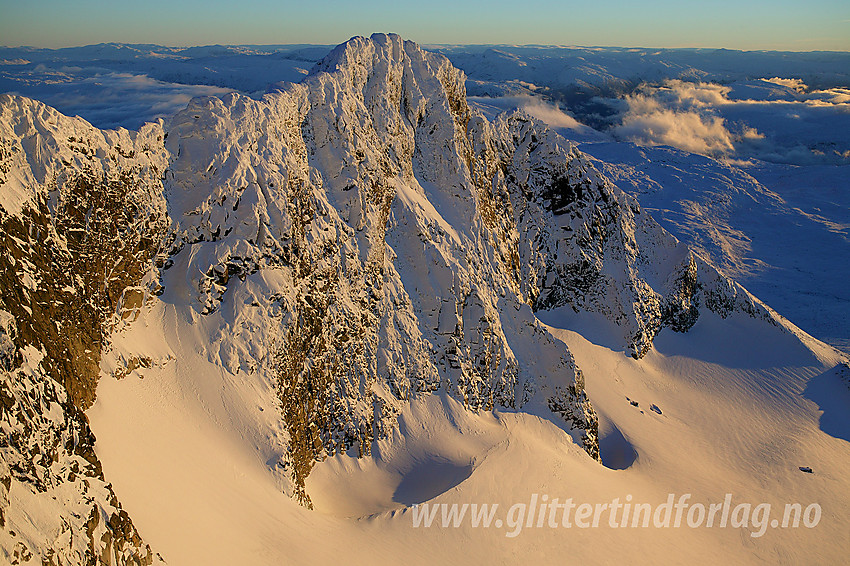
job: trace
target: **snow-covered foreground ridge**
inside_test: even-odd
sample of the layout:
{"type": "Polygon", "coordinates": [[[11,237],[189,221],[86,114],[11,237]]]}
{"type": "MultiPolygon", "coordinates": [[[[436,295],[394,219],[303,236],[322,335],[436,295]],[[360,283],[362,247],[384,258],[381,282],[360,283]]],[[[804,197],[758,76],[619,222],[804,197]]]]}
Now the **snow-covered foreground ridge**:
{"type": "Polygon", "coordinates": [[[140,368],[169,372],[216,391],[221,378],[223,413],[262,459],[285,493],[312,507],[308,478],[315,463],[335,455],[370,456],[376,443],[404,443],[398,416],[435,394],[476,414],[497,410],[545,416],[571,435],[592,459],[599,459],[598,418],[586,394],[583,374],[565,343],[535,318],[535,311],[570,308],[579,316],[605,318],[615,329],[614,348],[642,359],[663,327],[686,333],[707,309],[723,319],[735,313],[821,348],[669,235],[630,198],[610,183],[570,144],[524,113],[504,114],[491,123],[467,106],[463,75],[445,59],[390,34],[353,39],[332,51],[305,80],[257,101],[240,95],[196,99],[170,120],[145,125],[137,132],[100,130],[30,99],[0,96],[0,221],[2,225],[0,320],[0,451],[0,546],[7,559],[81,563],[150,563],[158,559],[138,534],[103,472],[85,412],[94,403],[97,381],[137,377],[140,368]],[[275,409],[257,416],[256,397],[275,409]]]}

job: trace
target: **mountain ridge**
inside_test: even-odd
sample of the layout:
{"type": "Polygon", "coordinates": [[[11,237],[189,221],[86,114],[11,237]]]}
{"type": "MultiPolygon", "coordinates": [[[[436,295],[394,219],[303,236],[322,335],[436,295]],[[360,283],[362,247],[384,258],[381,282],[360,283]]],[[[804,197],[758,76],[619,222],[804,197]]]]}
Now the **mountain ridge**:
{"type": "Polygon", "coordinates": [[[617,189],[594,168],[592,161],[541,123],[520,111],[489,122],[466,104],[464,75],[447,60],[395,35],[355,38],[336,48],[301,82],[257,100],[236,94],[192,100],[184,111],[135,131],[100,131],[78,118],[66,118],[43,104],[8,95],[0,96],[4,284],[0,307],[3,318],[4,385],[16,401],[3,404],[3,422],[13,423],[18,405],[35,402],[27,388],[50,386],[55,392],[41,394],[64,408],[50,419],[22,429],[20,440],[3,444],[4,462],[31,460],[38,428],[76,439],[52,444],[61,472],[41,464],[54,486],[41,491],[33,474],[8,465],[2,500],[11,509],[9,491],[35,486],[37,494],[76,485],[78,502],[87,500],[72,463],[86,460],[84,477],[100,481],[101,495],[86,522],[62,509],[73,543],[55,551],[46,531],[4,540],[4,548],[151,564],[154,559],[104,479],[84,412],[95,399],[96,381],[131,375],[138,368],[181,363],[177,345],[162,342],[156,348],[110,343],[125,329],[144,323],[152,305],[167,306],[186,321],[179,332],[194,332],[206,345],[201,355],[234,379],[273,389],[281,414],[268,450],[278,456],[283,491],[310,507],[305,481],[316,462],[338,454],[369,456],[376,441],[397,435],[399,412],[414,398],[445,392],[473,413],[497,409],[548,414],[594,459],[599,459],[598,418],[586,394],[583,373],[565,344],[535,318],[534,311],[570,307],[577,313],[599,313],[619,329],[621,349],[636,359],[644,357],[663,328],[686,332],[705,309],[724,318],[736,312],[793,332],[792,327],[666,232],[634,200],[617,189]]]}

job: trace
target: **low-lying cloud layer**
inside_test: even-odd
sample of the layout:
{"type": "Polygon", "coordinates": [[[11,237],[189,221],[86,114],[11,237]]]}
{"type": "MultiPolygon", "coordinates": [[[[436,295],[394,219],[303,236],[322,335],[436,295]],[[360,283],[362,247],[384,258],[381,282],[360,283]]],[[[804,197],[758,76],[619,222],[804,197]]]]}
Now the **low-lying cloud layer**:
{"type": "Polygon", "coordinates": [[[182,49],[153,46],[131,46],[108,44],[58,50],[0,47],[0,92],[14,93],[40,100],[69,115],[78,115],[100,128],[124,127],[135,130],[144,122],[171,115],[183,108],[193,96],[215,96],[234,91],[258,97],[282,82],[300,80],[328,50],[320,46],[272,46],[261,48],[210,46],[182,49]]]}
{"type": "Polygon", "coordinates": [[[40,100],[70,116],[79,115],[99,128],[119,128],[137,129],[145,122],[172,115],[185,107],[190,99],[197,96],[217,96],[233,90],[207,85],[189,85],[161,82],[144,75],[109,72],[80,77],[78,71],[66,68],[52,69],[39,65],[33,72],[39,79],[11,81],[7,78],[0,76],[0,85],[3,91],[26,96],[40,100]]]}
{"type": "Polygon", "coordinates": [[[724,85],[709,83],[668,80],[659,85],[644,85],[622,99],[606,101],[621,111],[610,131],[616,138],[644,145],[668,145],[696,153],[742,161],[754,158],[767,161],[795,164],[850,164],[850,89],[811,90],[799,79],[772,78],[724,85]]]}
{"type": "Polygon", "coordinates": [[[714,156],[720,156],[735,151],[732,136],[726,127],[724,118],[692,109],[685,109],[668,104],[660,97],[655,97],[650,94],[637,93],[625,97],[625,105],[627,109],[622,116],[621,124],[612,129],[615,136],[641,145],[669,145],[691,152],[714,156]]]}

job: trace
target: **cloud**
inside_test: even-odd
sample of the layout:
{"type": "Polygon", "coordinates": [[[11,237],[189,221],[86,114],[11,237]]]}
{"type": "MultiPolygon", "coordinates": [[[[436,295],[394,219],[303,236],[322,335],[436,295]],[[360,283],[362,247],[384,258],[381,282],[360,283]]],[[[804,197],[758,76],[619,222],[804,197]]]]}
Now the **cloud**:
{"type": "Polygon", "coordinates": [[[792,89],[800,93],[803,93],[808,89],[804,82],[800,79],[793,78],[789,78],[773,77],[774,78],[764,79],[767,82],[787,87],[792,89]]]}
{"type": "MultiPolygon", "coordinates": [[[[541,69],[528,80],[467,81],[468,92],[484,95],[469,100],[490,117],[503,110],[521,108],[577,142],[616,138],[646,145],[668,145],[713,157],[741,161],[755,159],[796,164],[850,164],[850,87],[846,75],[833,72],[782,75],[779,66],[768,71],[770,78],[744,81],[742,73],[715,72],[710,76],[727,77],[724,84],[705,82],[695,70],[692,80],[671,79],[653,84],[643,84],[622,97],[620,93],[633,88],[630,81],[616,82],[617,88],[576,92],[547,91],[545,86],[555,68],[541,69]],[[817,90],[799,77],[808,76],[813,84],[834,86],[817,90]],[[541,91],[560,101],[560,106],[542,100],[541,91]]],[[[48,51],[6,52],[0,64],[0,92],[12,92],[39,99],[67,114],[79,115],[101,128],[138,128],[142,123],[178,112],[194,96],[217,96],[235,90],[257,97],[282,80],[300,81],[304,73],[302,58],[291,59],[286,52],[236,55],[230,50],[219,58],[206,49],[180,56],[138,55],[115,61],[101,57],[99,49],[84,49],[70,60],[48,51]]],[[[632,65],[616,66],[609,69],[593,67],[611,78],[634,72],[632,65]]],[[[752,66],[749,74],[763,67],[752,66]]],[[[670,72],[682,73],[678,66],[670,72]]]]}
{"type": "Polygon", "coordinates": [[[583,130],[588,127],[579,122],[573,117],[566,113],[556,106],[548,103],[540,99],[529,97],[523,97],[526,99],[520,103],[519,107],[532,116],[555,128],[564,128],[574,130],[583,130]]]}
{"type": "Polygon", "coordinates": [[[177,54],[170,48],[139,49],[123,46],[90,46],[60,51],[46,50],[6,49],[0,62],[0,92],[15,93],[40,100],[67,114],[80,116],[99,127],[106,128],[125,127],[135,129],[145,122],[170,115],[186,106],[187,101],[196,96],[214,96],[235,91],[254,96],[260,96],[282,81],[300,82],[312,61],[324,55],[327,50],[319,47],[304,50],[232,48],[197,48],[177,54]]]}
{"type": "Polygon", "coordinates": [[[731,87],[712,83],[697,82],[697,83],[675,79],[666,81],[662,86],[655,88],[653,93],[654,97],[668,104],[681,108],[702,108],[718,106],[728,102],[727,95],[731,92],[731,87]]]}
{"type": "Polygon", "coordinates": [[[644,85],[622,98],[609,104],[621,111],[610,131],[616,138],[644,145],[668,145],[699,154],[741,162],[752,159],[793,164],[850,164],[850,89],[842,87],[823,90],[811,90],[801,79],[775,77],[768,79],[735,82],[725,85],[710,83],[669,80],[657,85],[644,85]]]}
{"type": "Polygon", "coordinates": [[[605,135],[582,123],[556,105],[548,102],[539,97],[528,95],[490,97],[484,96],[468,96],[470,103],[490,118],[502,111],[520,109],[571,138],[585,140],[607,138],[605,135]]]}
{"type": "Polygon", "coordinates": [[[64,76],[58,77],[54,69],[44,68],[37,72],[49,74],[57,81],[61,81],[61,88],[56,88],[55,82],[37,81],[18,83],[12,90],[22,95],[41,100],[63,113],[71,116],[78,115],[100,128],[119,128],[136,129],[146,122],[172,115],[184,108],[194,96],[218,96],[233,91],[230,89],[205,85],[188,85],[162,82],[141,74],[108,72],[85,77],[64,76]]]}
{"type": "Polygon", "coordinates": [[[661,101],[648,95],[634,94],[626,97],[629,109],[622,118],[622,123],[613,130],[614,136],[642,145],[668,145],[695,153],[718,157],[734,151],[732,136],[725,126],[723,118],[704,114],[693,110],[678,110],[667,106],[661,101]]]}

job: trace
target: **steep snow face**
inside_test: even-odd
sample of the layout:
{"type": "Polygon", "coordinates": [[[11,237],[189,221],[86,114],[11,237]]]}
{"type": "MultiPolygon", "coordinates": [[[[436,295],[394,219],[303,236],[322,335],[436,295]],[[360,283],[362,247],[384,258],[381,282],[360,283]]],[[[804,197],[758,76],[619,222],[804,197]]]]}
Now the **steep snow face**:
{"type": "MultiPolygon", "coordinates": [[[[4,359],[20,360],[14,352],[39,351],[32,380],[51,376],[70,401],[62,407],[66,417],[92,403],[97,373],[121,378],[152,365],[179,378],[182,393],[245,434],[259,458],[280,475],[282,490],[310,506],[306,480],[315,462],[342,453],[361,457],[401,434],[398,418],[414,401],[439,391],[473,412],[499,409],[537,414],[557,423],[598,460],[597,417],[584,391],[584,377],[566,346],[535,318],[534,310],[567,307],[577,313],[599,313],[617,327],[616,347],[640,359],[663,326],[686,332],[704,307],[725,317],[736,311],[777,323],[771,312],[676,241],[609,182],[572,145],[521,112],[489,122],[466,105],[464,75],[443,58],[391,34],[353,39],[332,51],[303,82],[257,101],[240,95],[197,99],[168,122],[149,125],[137,132],[102,132],[21,97],[2,97],[2,210],[5,270],[2,303],[19,330],[3,344],[4,359]],[[254,418],[255,406],[272,408],[273,417],[254,418]]],[[[46,526],[31,528],[48,538],[56,533],[46,526]]],[[[104,548],[92,538],[89,551],[98,556],[104,548]]],[[[8,378],[22,363],[14,360],[4,371],[8,378]]],[[[10,474],[29,490],[29,476],[10,474]]]]}
{"type": "Polygon", "coordinates": [[[520,237],[518,244],[522,275],[520,280],[524,294],[536,310],[547,310],[567,305],[577,312],[598,312],[618,326],[623,338],[617,346],[625,346],[633,357],[640,358],[648,351],[655,336],[664,326],[683,333],[695,324],[701,305],[725,317],[734,311],[742,311],[766,320],[772,320],[772,315],[740,286],[723,276],[658,225],[649,215],[642,211],[636,200],[616,188],[596,170],[590,159],[556,134],[521,112],[497,117],[493,127],[497,133],[494,137],[505,173],[504,182],[520,237]]]}

